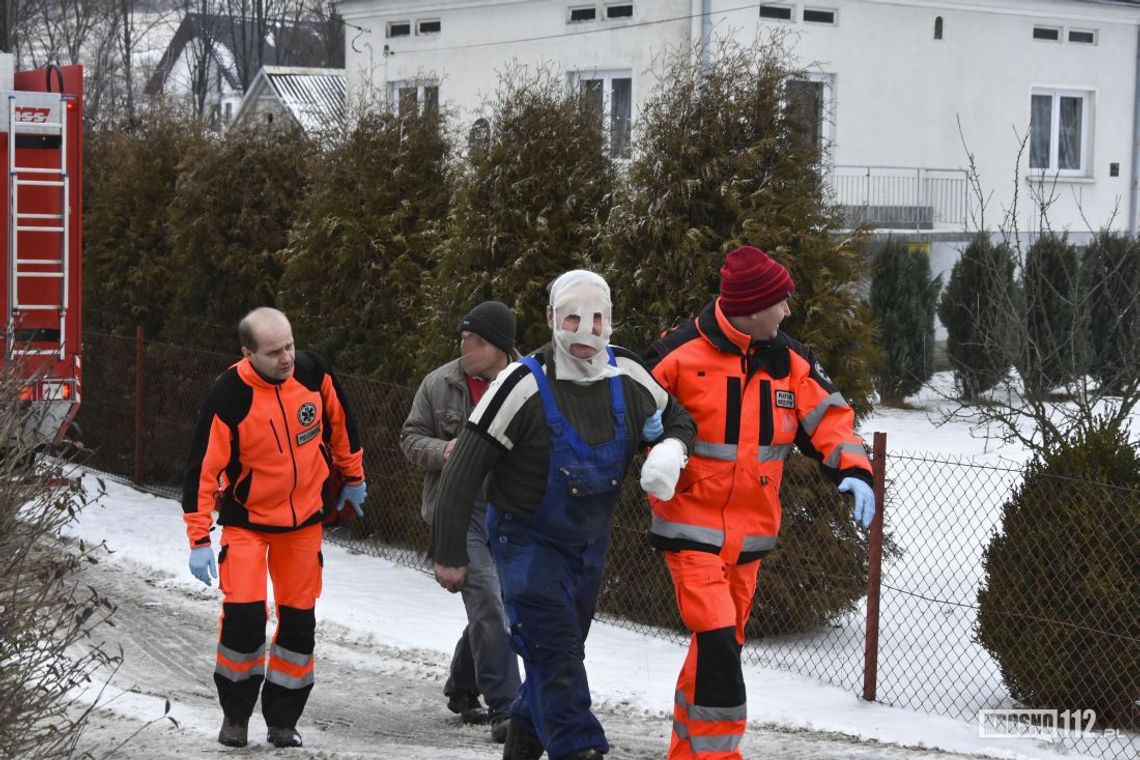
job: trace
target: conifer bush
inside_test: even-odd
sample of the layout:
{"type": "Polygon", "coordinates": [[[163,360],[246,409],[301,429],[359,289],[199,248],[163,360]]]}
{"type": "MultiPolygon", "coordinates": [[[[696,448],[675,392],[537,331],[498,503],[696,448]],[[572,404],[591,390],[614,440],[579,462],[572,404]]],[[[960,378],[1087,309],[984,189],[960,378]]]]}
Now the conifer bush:
{"type": "Polygon", "coordinates": [[[1104,389],[1113,394],[1134,395],[1140,382],[1140,241],[1121,233],[1102,231],[1085,249],[1081,266],[1081,279],[1088,306],[1087,322],[1090,357],[1090,372],[1104,389]]]}
{"type": "Polygon", "coordinates": [[[1140,672],[1140,569],[1136,554],[1140,541],[1140,450],[1118,426],[1083,429],[1037,455],[1027,468],[1023,483],[1003,506],[1001,528],[984,551],[985,584],[978,593],[977,639],[997,661],[1012,696],[1028,707],[1095,710],[1099,727],[1137,728],[1135,704],[1140,672]]]}
{"type": "Polygon", "coordinates": [[[938,314],[948,333],[947,348],[959,395],[966,399],[973,399],[998,384],[1008,374],[1012,361],[1016,292],[1014,284],[1014,259],[1008,246],[1004,243],[995,245],[986,232],[978,232],[971,240],[952,270],[949,282],[939,301],[938,314]]]}
{"type": "Polygon", "coordinates": [[[1079,260],[1077,248],[1068,242],[1065,236],[1045,232],[1026,252],[1022,284],[1024,299],[1024,339],[1018,347],[1016,364],[1027,393],[1039,396],[1047,395],[1054,389],[1072,382],[1084,371],[1084,328],[1079,302],[1079,260]]]}
{"type": "Polygon", "coordinates": [[[786,107],[790,82],[801,76],[779,39],[746,47],[726,41],[702,69],[697,55],[687,50],[667,61],[658,89],[649,97],[639,116],[627,192],[623,193],[607,225],[604,266],[615,294],[615,341],[641,350],[676,321],[693,317],[716,296],[724,253],[741,244],[755,245],[789,268],[797,286],[783,329],[809,346],[859,413],[869,411],[873,368],[877,361],[873,321],[856,287],[867,273],[862,236],[837,234],[846,226],[840,209],[829,202],[820,167],[820,145],[806,138],[802,112],[786,107]]]}
{"type": "Polygon", "coordinates": [[[157,107],[130,130],[108,129],[88,134],[85,145],[83,212],[84,230],[84,322],[88,328],[116,334],[134,335],[136,325],[142,325],[147,337],[160,338],[166,326],[168,309],[182,281],[176,267],[167,222],[184,158],[206,139],[200,121],[175,110],[157,107]]]}
{"type": "Polygon", "coordinates": [[[518,322],[518,345],[525,353],[550,340],[545,311],[548,301],[547,286],[557,275],[575,268],[590,268],[610,206],[615,178],[612,162],[606,150],[600,115],[588,100],[566,86],[565,77],[551,70],[515,66],[501,74],[497,91],[489,104],[489,136],[475,140],[465,162],[458,167],[454,198],[446,226],[446,236],[436,252],[438,263],[433,287],[439,307],[426,315],[424,335],[425,349],[438,363],[456,354],[454,331],[465,313],[482,300],[502,300],[515,311],[518,322]]]}
{"type": "Polygon", "coordinates": [[[419,327],[425,311],[435,307],[425,286],[433,270],[432,251],[438,244],[441,224],[446,217],[451,187],[447,163],[452,150],[445,134],[447,117],[430,110],[407,109],[401,114],[383,108],[361,114],[343,142],[313,157],[308,194],[299,204],[285,257],[285,270],[280,286],[280,303],[292,320],[299,343],[318,349],[340,371],[364,374],[380,379],[414,385],[429,368],[415,363],[425,336],[448,329],[440,323],[419,327]]]}
{"type": "Polygon", "coordinates": [[[908,250],[906,240],[890,238],[881,244],[873,254],[873,272],[870,294],[870,306],[880,327],[877,342],[884,355],[876,373],[876,389],[883,403],[899,403],[919,390],[933,376],[934,334],[934,318],[942,278],[931,278],[929,252],[908,250]]]}
{"type": "Polygon", "coordinates": [[[274,130],[264,131],[240,130],[196,144],[184,157],[168,216],[174,265],[171,275],[176,282],[163,338],[169,342],[221,351],[234,351],[237,322],[255,306],[277,306],[277,292],[285,261],[284,251],[298,202],[306,193],[306,159],[316,145],[299,130],[274,130]]]}

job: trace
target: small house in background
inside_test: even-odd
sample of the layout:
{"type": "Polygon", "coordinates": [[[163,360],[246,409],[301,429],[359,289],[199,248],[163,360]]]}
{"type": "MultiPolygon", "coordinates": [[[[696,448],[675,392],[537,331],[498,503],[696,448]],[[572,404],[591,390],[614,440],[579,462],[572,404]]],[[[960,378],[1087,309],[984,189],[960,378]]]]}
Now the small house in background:
{"type": "Polygon", "coordinates": [[[232,121],[246,93],[263,66],[316,66],[343,65],[343,55],[339,40],[327,40],[323,29],[316,23],[266,22],[259,24],[252,18],[215,14],[187,13],[182,19],[145,87],[145,95],[190,99],[198,113],[217,126],[225,126],[232,121]]]}
{"type": "Polygon", "coordinates": [[[346,87],[344,69],[279,66],[263,66],[241,100],[229,128],[295,126],[312,135],[336,134],[342,130],[345,122],[346,87]]]}

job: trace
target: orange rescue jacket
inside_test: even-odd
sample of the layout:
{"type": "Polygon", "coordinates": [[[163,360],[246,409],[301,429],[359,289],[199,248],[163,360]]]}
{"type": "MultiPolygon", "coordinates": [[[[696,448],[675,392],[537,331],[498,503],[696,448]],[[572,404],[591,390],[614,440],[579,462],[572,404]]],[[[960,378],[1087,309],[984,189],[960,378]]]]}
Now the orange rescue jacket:
{"type": "Polygon", "coordinates": [[[744,563],[765,556],[776,544],[781,518],[779,496],[784,460],[793,445],[817,460],[836,483],[848,475],[871,483],[871,467],[862,441],[853,431],[854,412],[805,346],[781,332],[772,341],[756,342],[733,327],[714,300],[698,316],[666,333],[645,355],[656,380],[688,410],[697,425],[697,439],[672,499],[665,502],[649,496],[653,512],[651,541],[658,549],[691,549],[719,553],[727,562],[744,563]]]}
{"type": "Polygon", "coordinates": [[[313,352],[297,351],[293,374],[282,383],[272,383],[258,373],[247,358],[235,363],[218,378],[203,404],[191,449],[182,503],[190,546],[209,545],[213,509],[219,509],[218,523],[271,532],[289,531],[321,521],[321,487],[334,466],[348,483],[363,480],[363,453],[356,424],[338,383],[323,359],[313,352]]]}

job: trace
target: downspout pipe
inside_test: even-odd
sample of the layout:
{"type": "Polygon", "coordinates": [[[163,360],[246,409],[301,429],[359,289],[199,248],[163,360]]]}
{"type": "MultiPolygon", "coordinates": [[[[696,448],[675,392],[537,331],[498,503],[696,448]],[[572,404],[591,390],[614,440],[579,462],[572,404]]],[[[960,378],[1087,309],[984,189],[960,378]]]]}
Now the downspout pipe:
{"type": "Polygon", "coordinates": [[[699,58],[698,62],[701,70],[707,69],[710,54],[709,49],[712,28],[711,13],[711,6],[712,0],[691,0],[691,38],[697,43],[699,58]]]}
{"type": "Polygon", "coordinates": [[[1129,225],[1129,233],[1132,237],[1137,235],[1138,215],[1140,211],[1140,165],[1140,26],[1137,26],[1137,41],[1134,80],[1134,114],[1131,175],[1130,182],[1129,225]]]}

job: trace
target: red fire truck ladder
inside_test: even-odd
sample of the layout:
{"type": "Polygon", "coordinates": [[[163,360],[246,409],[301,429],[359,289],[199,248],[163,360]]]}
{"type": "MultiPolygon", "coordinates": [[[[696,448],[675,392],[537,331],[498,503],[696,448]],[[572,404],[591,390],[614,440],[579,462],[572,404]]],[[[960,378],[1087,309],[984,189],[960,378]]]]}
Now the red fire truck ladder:
{"type": "Polygon", "coordinates": [[[7,114],[9,223],[8,228],[9,263],[7,345],[8,358],[28,356],[52,356],[65,359],[66,319],[69,307],[69,210],[70,189],[67,168],[67,110],[64,96],[59,93],[8,92],[7,114]],[[42,149],[35,152],[48,157],[47,166],[20,166],[17,156],[30,151],[17,152],[17,142],[38,141],[42,149]],[[30,197],[42,198],[48,193],[54,198],[46,207],[60,213],[28,212],[30,197]],[[32,280],[56,280],[58,287],[32,287],[32,280]]]}

